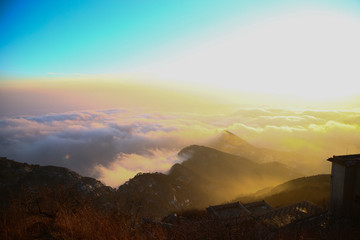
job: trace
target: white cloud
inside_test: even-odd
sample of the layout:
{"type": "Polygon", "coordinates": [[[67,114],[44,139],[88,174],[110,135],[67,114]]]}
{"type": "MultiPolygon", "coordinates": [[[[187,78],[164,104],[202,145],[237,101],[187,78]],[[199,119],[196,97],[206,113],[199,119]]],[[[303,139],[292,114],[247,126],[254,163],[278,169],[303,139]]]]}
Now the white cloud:
{"type": "Polygon", "coordinates": [[[235,113],[227,115],[202,115],[149,112],[145,113],[120,109],[115,109],[100,111],[92,111],[72,112],[29,117],[8,118],[0,120],[0,155],[19,161],[47,165],[54,165],[68,167],[84,175],[88,175],[102,179],[105,183],[116,186],[131,177],[138,172],[157,171],[165,172],[178,160],[176,153],[186,146],[193,144],[206,144],[220,132],[224,130],[229,130],[245,140],[257,146],[280,150],[293,151],[303,154],[309,162],[318,163],[310,166],[317,166],[330,156],[337,154],[356,153],[360,152],[360,112],[353,112],[277,109],[257,109],[241,109],[235,113]]]}

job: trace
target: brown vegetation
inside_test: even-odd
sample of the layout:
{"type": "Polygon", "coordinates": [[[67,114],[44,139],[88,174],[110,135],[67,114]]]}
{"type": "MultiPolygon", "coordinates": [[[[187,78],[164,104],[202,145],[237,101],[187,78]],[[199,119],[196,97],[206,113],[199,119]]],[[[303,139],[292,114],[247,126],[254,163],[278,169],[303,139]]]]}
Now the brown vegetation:
{"type": "Polygon", "coordinates": [[[20,197],[14,198],[9,206],[1,210],[0,229],[0,239],[100,239],[181,239],[275,239],[301,239],[305,237],[312,237],[312,239],[340,239],[341,236],[345,236],[349,239],[355,239],[359,231],[347,223],[340,225],[336,228],[320,227],[316,224],[311,227],[299,227],[272,232],[263,227],[253,219],[248,219],[244,221],[222,222],[208,218],[206,212],[197,210],[180,213],[177,221],[170,224],[141,219],[132,219],[114,212],[106,213],[95,207],[90,203],[76,197],[69,198],[71,192],[44,189],[40,192],[32,193],[27,192],[20,197]]]}
{"type": "MultiPolygon", "coordinates": [[[[115,212],[106,212],[96,207],[90,202],[76,194],[74,191],[64,191],[61,189],[55,189],[43,188],[36,191],[24,190],[22,195],[13,198],[6,208],[2,208],[0,222],[0,239],[101,239],[144,239],[144,230],[137,227],[137,222],[132,220],[128,217],[115,212]]],[[[163,231],[153,229],[153,231],[146,234],[146,239],[152,239],[148,237],[153,235],[153,239],[165,239],[163,231]]]]}
{"type": "Polygon", "coordinates": [[[274,232],[253,218],[239,219],[228,222],[211,219],[204,210],[188,210],[178,214],[174,221],[165,221],[159,222],[149,219],[135,218],[113,210],[109,211],[100,208],[87,199],[80,196],[74,191],[64,190],[60,188],[40,188],[36,190],[24,189],[20,195],[14,196],[8,206],[0,208],[0,239],[101,239],[161,239],[181,240],[194,239],[222,239],[226,240],[237,239],[302,239],[306,238],[317,239],[340,239],[344,236],[348,239],[356,239],[360,233],[359,225],[345,221],[332,223],[327,219],[282,229],[274,232]]]}

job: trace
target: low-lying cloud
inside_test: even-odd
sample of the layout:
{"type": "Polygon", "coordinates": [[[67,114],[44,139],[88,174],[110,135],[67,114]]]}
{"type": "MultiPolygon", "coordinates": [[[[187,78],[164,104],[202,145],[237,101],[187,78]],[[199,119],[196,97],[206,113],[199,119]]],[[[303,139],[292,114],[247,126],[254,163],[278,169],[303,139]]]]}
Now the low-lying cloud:
{"type": "Polygon", "coordinates": [[[64,166],[82,174],[98,178],[113,186],[117,186],[132,177],[138,172],[166,172],[176,162],[182,161],[176,155],[183,147],[192,144],[206,144],[224,130],[228,130],[256,146],[270,148],[278,150],[299,152],[314,162],[314,168],[320,172],[326,171],[318,163],[325,163],[325,158],[335,154],[360,153],[360,113],[355,111],[324,111],[253,108],[251,109],[242,109],[232,114],[226,115],[202,115],[190,114],[149,112],[145,113],[120,109],[115,109],[100,111],[87,111],[35,116],[8,118],[0,119],[0,155],[19,161],[44,165],[64,166]]]}
{"type": "MultiPolygon", "coordinates": [[[[171,115],[165,116],[159,113],[147,114],[130,112],[123,110],[107,110],[109,111],[79,112],[31,117],[11,118],[0,120],[0,141],[1,147],[0,154],[19,161],[47,165],[63,166],[79,172],[83,174],[101,178],[103,174],[101,170],[113,168],[115,163],[121,162],[120,166],[129,172],[150,171],[163,171],[177,161],[163,153],[174,153],[191,142],[198,143],[209,135],[213,134],[212,130],[194,120],[183,120],[171,115]]],[[[120,182],[128,179],[118,177],[120,182]]]]}

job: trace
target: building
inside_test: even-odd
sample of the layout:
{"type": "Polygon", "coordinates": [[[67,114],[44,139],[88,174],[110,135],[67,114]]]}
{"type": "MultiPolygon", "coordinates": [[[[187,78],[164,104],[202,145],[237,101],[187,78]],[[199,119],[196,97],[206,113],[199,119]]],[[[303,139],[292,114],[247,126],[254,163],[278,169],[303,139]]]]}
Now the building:
{"type": "Polygon", "coordinates": [[[331,178],[330,201],[329,212],[335,217],[352,217],[359,218],[360,214],[360,154],[353,155],[348,155],[334,156],[328,159],[328,161],[332,162],[331,178]]]}
{"type": "Polygon", "coordinates": [[[307,220],[313,217],[317,217],[326,212],[320,207],[310,202],[306,201],[301,201],[290,205],[275,209],[271,211],[265,213],[258,216],[257,219],[264,224],[272,229],[278,229],[294,224],[301,222],[302,223],[307,220]]]}
{"type": "Polygon", "coordinates": [[[245,220],[252,219],[261,224],[273,230],[277,230],[297,223],[302,222],[325,213],[328,212],[316,205],[307,201],[303,201],[279,208],[275,209],[265,201],[261,201],[244,204],[237,202],[214,206],[211,206],[207,208],[208,213],[213,219],[220,220],[227,223],[232,221],[235,223],[239,223],[245,220]]]}
{"type": "Polygon", "coordinates": [[[274,208],[264,200],[260,201],[247,203],[243,205],[247,210],[249,210],[253,216],[258,216],[268,212],[272,211],[274,208]]]}
{"type": "Polygon", "coordinates": [[[236,219],[251,215],[251,212],[244,207],[240,202],[232,202],[234,203],[221,204],[223,205],[209,206],[207,209],[208,214],[214,219],[221,220],[227,220],[236,219]]]}

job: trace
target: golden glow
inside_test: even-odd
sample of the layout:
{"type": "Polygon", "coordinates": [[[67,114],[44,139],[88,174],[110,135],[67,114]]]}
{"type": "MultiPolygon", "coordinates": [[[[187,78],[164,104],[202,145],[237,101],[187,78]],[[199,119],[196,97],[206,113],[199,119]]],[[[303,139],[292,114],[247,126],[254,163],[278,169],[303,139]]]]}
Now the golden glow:
{"type": "Polygon", "coordinates": [[[136,69],[137,72],[146,72],[166,81],[173,80],[189,87],[195,84],[240,92],[253,92],[273,94],[283,94],[300,97],[306,100],[333,100],[354,94],[359,92],[357,88],[360,77],[359,65],[360,47],[360,19],[356,17],[338,13],[319,11],[301,11],[279,16],[268,16],[248,26],[242,26],[240,21],[238,28],[231,33],[224,34],[220,33],[216,36],[198,46],[170,56],[161,61],[149,65],[145,68],[136,69]]]}
{"type": "Polygon", "coordinates": [[[145,85],[141,85],[138,83],[128,83],[130,81],[105,79],[101,80],[82,79],[52,80],[47,79],[42,81],[24,81],[9,83],[2,83],[0,90],[1,97],[11,104],[7,105],[9,111],[15,114],[30,114],[35,108],[44,113],[52,113],[73,110],[117,108],[123,108],[142,109],[145,111],[164,111],[204,113],[208,114],[215,111],[228,112],[233,109],[223,101],[219,101],[208,95],[201,94],[197,95],[196,92],[187,92],[183,89],[174,89],[170,87],[145,85]]]}
{"type": "MultiPolygon", "coordinates": [[[[95,80],[72,79],[70,80],[44,81],[31,81],[3,83],[0,89],[0,101],[6,103],[1,110],[1,115],[9,120],[9,125],[1,131],[17,132],[17,136],[34,136],[25,139],[35,139],[39,136],[49,136],[53,135],[60,136],[75,133],[73,141],[81,147],[87,144],[86,132],[91,132],[94,140],[103,142],[102,138],[96,138],[96,133],[110,134],[110,147],[118,147],[122,145],[122,141],[129,141],[127,146],[133,148],[144,146],[143,140],[151,143],[146,151],[126,154],[120,151],[103,165],[99,164],[93,170],[101,175],[101,180],[110,185],[117,186],[133,176],[138,172],[159,171],[165,172],[174,163],[185,159],[172,158],[182,148],[192,144],[206,145],[226,129],[255,146],[278,150],[295,152],[304,156],[300,168],[299,163],[290,161],[285,163],[293,167],[298,167],[310,174],[327,173],[330,166],[323,160],[328,156],[360,152],[360,114],[359,102],[356,97],[347,101],[306,102],[293,97],[268,94],[237,94],[224,90],[202,92],[202,88],[186,91],[186,87],[147,85],[112,79],[95,80]],[[21,115],[33,115],[45,120],[38,121],[25,118],[10,118],[21,115]],[[113,126],[130,131],[124,140],[113,126]],[[104,110],[113,108],[120,109],[120,113],[113,113],[104,110]],[[50,113],[58,113],[53,119],[61,120],[47,120],[50,113]],[[76,118],[62,118],[63,115],[76,115],[76,118]]],[[[78,159],[78,151],[72,152],[69,145],[60,157],[69,164],[78,159]]],[[[16,149],[25,146],[36,146],[27,142],[19,145],[16,149]]],[[[44,145],[40,145],[39,152],[44,145]]],[[[34,154],[38,149],[33,149],[34,154]]]]}

